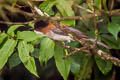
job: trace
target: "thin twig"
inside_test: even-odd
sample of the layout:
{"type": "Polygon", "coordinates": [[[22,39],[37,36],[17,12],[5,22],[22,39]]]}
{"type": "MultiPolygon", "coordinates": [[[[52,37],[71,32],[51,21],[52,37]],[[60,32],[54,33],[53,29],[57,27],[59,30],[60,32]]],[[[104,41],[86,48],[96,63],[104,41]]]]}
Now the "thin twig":
{"type": "Polygon", "coordinates": [[[33,17],[35,16],[31,13],[21,10],[17,8],[14,8],[9,6],[5,6],[5,8],[11,12],[15,13],[19,13],[26,16],[33,17]]]}
{"type": "MultiPolygon", "coordinates": [[[[97,44],[98,36],[98,27],[96,22],[97,20],[96,19],[98,18],[94,18],[94,23],[95,35],[95,42],[93,46],[95,48],[97,48],[97,44]]],[[[97,12],[95,10],[94,8],[94,12],[97,12]]]]}
{"type": "Polygon", "coordinates": [[[86,11],[90,13],[94,13],[94,12],[81,6],[77,4],[74,3],[74,7],[75,6],[86,11]]]}
{"type": "Polygon", "coordinates": [[[4,21],[0,21],[0,24],[9,24],[10,25],[15,24],[19,25],[20,24],[24,24],[22,25],[27,24],[34,22],[34,20],[31,21],[25,22],[12,22],[4,21]]]}
{"type": "MultiPolygon", "coordinates": [[[[86,48],[85,47],[81,47],[83,48],[76,49],[71,52],[67,55],[62,58],[65,59],[69,57],[74,55],[75,53],[80,52],[85,52],[86,48]]],[[[87,52],[88,52],[88,51],[87,50],[87,52]]]]}
{"type": "MultiPolygon", "coordinates": [[[[88,19],[96,17],[105,16],[120,16],[120,9],[116,9],[118,10],[106,11],[108,12],[103,12],[103,10],[101,10],[102,12],[101,13],[93,14],[84,15],[84,17],[88,19]],[[104,14],[103,15],[103,13],[104,13],[104,14]]],[[[80,16],[71,16],[67,17],[50,17],[51,19],[59,21],[66,20],[82,20],[82,17],[80,16]]]]}

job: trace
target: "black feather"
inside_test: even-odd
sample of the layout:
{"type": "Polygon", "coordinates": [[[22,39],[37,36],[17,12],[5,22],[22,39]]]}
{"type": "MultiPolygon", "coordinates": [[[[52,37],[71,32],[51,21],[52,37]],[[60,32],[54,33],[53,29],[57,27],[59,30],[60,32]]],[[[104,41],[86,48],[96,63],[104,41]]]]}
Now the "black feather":
{"type": "Polygon", "coordinates": [[[35,30],[37,28],[42,28],[46,27],[49,23],[42,20],[39,21],[37,21],[34,25],[35,30]]]}

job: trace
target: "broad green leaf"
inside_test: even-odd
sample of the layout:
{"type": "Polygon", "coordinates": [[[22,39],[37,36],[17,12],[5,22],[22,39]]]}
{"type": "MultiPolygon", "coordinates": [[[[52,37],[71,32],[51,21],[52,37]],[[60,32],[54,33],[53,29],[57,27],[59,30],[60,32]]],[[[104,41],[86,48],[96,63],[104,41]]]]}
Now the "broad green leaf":
{"type": "Polygon", "coordinates": [[[54,49],[55,43],[50,39],[46,37],[47,38],[43,38],[40,42],[40,53],[39,60],[41,63],[41,65],[44,61],[46,63],[49,59],[53,57],[54,53],[54,49]]]}
{"type": "Polygon", "coordinates": [[[78,75],[79,74],[81,65],[77,62],[74,60],[70,60],[71,64],[71,72],[76,75],[78,75]]]}
{"type": "Polygon", "coordinates": [[[23,25],[14,25],[10,26],[10,27],[7,32],[7,34],[8,34],[13,37],[14,37],[15,33],[14,35],[14,32],[18,27],[25,26],[23,25]]]}
{"type": "Polygon", "coordinates": [[[52,9],[53,5],[54,6],[56,2],[56,0],[48,0],[40,4],[39,8],[43,11],[47,13],[49,15],[54,15],[54,13],[52,9]]]}
{"type": "Polygon", "coordinates": [[[120,25],[120,16],[112,16],[111,19],[112,17],[112,22],[120,25]]]}
{"type": "MultiPolygon", "coordinates": [[[[54,15],[54,11],[53,13],[52,8],[55,4],[56,6],[59,10],[61,12],[62,16],[74,16],[74,11],[72,9],[72,5],[73,1],[69,0],[48,0],[46,1],[41,4],[40,3],[40,7],[39,5],[40,9],[50,15],[54,15]],[[64,5],[64,6],[63,7],[63,5],[64,5]]],[[[66,24],[70,26],[75,26],[75,20],[68,20],[70,21],[66,20],[64,21],[60,21],[64,24],[66,24]]]]}
{"type": "Polygon", "coordinates": [[[105,43],[113,49],[120,49],[120,39],[118,37],[117,41],[113,36],[107,35],[102,35],[101,38],[105,43]]]}
{"type": "Polygon", "coordinates": [[[79,80],[86,79],[86,78],[90,79],[90,75],[92,72],[92,61],[90,56],[86,57],[82,60],[86,62],[82,63],[84,62],[81,63],[80,71],[79,75],[80,73],[79,77],[79,80]]]}
{"type": "Polygon", "coordinates": [[[117,40],[118,33],[120,30],[120,25],[119,24],[111,23],[109,24],[108,25],[108,29],[109,31],[115,38],[117,40]]]}
{"type": "Polygon", "coordinates": [[[84,53],[80,52],[80,53],[74,55],[70,58],[71,66],[71,70],[73,74],[77,75],[77,77],[76,78],[80,80],[86,79],[90,79],[90,75],[92,72],[92,68],[93,62],[91,56],[86,56],[86,53],[84,53]],[[74,64],[74,65],[73,66],[73,64],[74,64]]]}
{"type": "Polygon", "coordinates": [[[105,61],[99,58],[100,57],[95,57],[95,60],[98,67],[101,72],[105,75],[109,72],[111,71],[112,67],[112,63],[110,62],[105,61]]]}
{"type": "Polygon", "coordinates": [[[20,59],[23,63],[26,68],[32,73],[38,77],[39,77],[37,73],[35,62],[34,58],[29,55],[30,49],[29,51],[28,44],[24,41],[20,41],[18,45],[18,50],[20,59]]]}
{"type": "MultiPolygon", "coordinates": [[[[63,16],[74,16],[75,15],[73,10],[72,9],[72,3],[74,3],[70,0],[55,0],[57,1],[56,6],[62,15],[63,16]],[[64,6],[63,7],[63,5],[64,5],[64,6]]],[[[66,21],[61,21],[61,23],[66,24],[70,26],[75,26],[75,20],[64,20],[66,21]]]]}
{"type": "Polygon", "coordinates": [[[109,80],[113,79],[113,75],[115,75],[115,72],[114,74],[113,70],[106,75],[102,75],[104,74],[102,73],[101,72],[96,65],[95,67],[94,65],[94,80],[102,80],[100,79],[105,80],[109,80]]]}
{"type": "Polygon", "coordinates": [[[95,6],[97,6],[100,10],[101,8],[101,0],[94,0],[94,2],[95,6]]]}
{"type": "Polygon", "coordinates": [[[36,58],[39,58],[40,54],[38,53],[40,53],[40,49],[39,48],[35,48],[34,50],[35,51],[31,53],[31,57],[32,56],[36,58]]]}
{"type": "Polygon", "coordinates": [[[63,16],[74,16],[74,11],[72,9],[72,4],[73,2],[69,0],[57,0],[57,4],[56,5],[58,9],[59,9],[63,16]],[[63,5],[64,5],[64,6],[63,7],[63,5]]]}
{"type": "Polygon", "coordinates": [[[40,40],[45,37],[44,35],[42,36],[39,38],[38,38],[31,43],[35,45],[36,45],[40,44],[40,40]]]}
{"type": "Polygon", "coordinates": [[[11,69],[16,66],[20,64],[21,62],[21,61],[17,53],[17,52],[13,54],[9,59],[9,65],[10,69],[11,69]]]}
{"type": "Polygon", "coordinates": [[[34,50],[34,46],[31,44],[27,44],[27,47],[30,53],[32,53],[34,50]]]}
{"type": "Polygon", "coordinates": [[[7,39],[7,35],[5,33],[1,33],[0,36],[0,45],[5,39],[6,37],[7,39]]]}
{"type": "Polygon", "coordinates": [[[17,41],[16,41],[12,39],[8,39],[1,49],[0,50],[0,69],[2,69],[6,63],[8,59],[11,55],[13,53],[15,46],[16,48],[17,41]]]}
{"type": "Polygon", "coordinates": [[[20,39],[21,39],[28,42],[35,40],[40,37],[40,36],[35,33],[36,32],[30,31],[24,31],[17,33],[17,38],[20,39]]]}
{"type": "Polygon", "coordinates": [[[57,45],[55,47],[55,54],[54,55],[55,61],[57,68],[61,75],[64,79],[65,80],[67,80],[68,74],[69,76],[70,68],[70,64],[69,59],[65,59],[64,61],[63,56],[65,56],[65,52],[64,49],[57,45]]]}

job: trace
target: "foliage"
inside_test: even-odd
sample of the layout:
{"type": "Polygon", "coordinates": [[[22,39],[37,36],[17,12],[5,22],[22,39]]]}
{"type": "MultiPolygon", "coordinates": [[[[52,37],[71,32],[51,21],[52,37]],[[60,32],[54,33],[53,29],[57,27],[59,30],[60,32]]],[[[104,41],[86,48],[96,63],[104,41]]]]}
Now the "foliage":
{"type": "MultiPolygon", "coordinates": [[[[7,62],[8,62],[10,68],[12,68],[16,66],[22,62],[24,65],[26,69],[36,76],[39,77],[36,67],[35,60],[34,58],[37,58],[39,60],[40,64],[44,66],[44,64],[46,65],[48,61],[52,58],[54,58],[56,65],[57,68],[64,80],[67,80],[68,76],[71,71],[74,75],[76,80],[80,80],[91,79],[91,75],[94,70],[94,74],[95,78],[94,80],[98,80],[99,74],[97,73],[101,73],[104,75],[103,78],[105,80],[109,80],[104,77],[109,76],[109,72],[112,71],[112,63],[101,59],[95,56],[94,57],[88,54],[89,53],[77,52],[76,54],[69,58],[65,59],[63,59],[64,56],[70,53],[70,51],[54,43],[54,41],[47,37],[43,35],[39,35],[32,31],[17,31],[17,33],[14,32],[17,28],[25,26],[25,25],[20,24],[22,25],[13,25],[9,26],[9,28],[6,33],[1,31],[0,36],[0,70],[4,67],[7,62]]],[[[70,26],[74,26],[85,33],[91,37],[95,38],[95,34],[94,32],[95,30],[93,26],[94,26],[94,21],[93,19],[89,19],[85,16],[89,14],[89,13],[83,10],[79,9],[76,11],[72,8],[76,7],[73,5],[77,3],[77,4],[86,8],[93,12],[94,8],[92,5],[93,4],[97,7],[94,12],[98,13],[101,11],[98,9],[102,9],[102,5],[104,7],[104,11],[108,11],[107,4],[106,0],[103,0],[103,4],[102,4],[102,0],[92,0],[92,2],[88,2],[90,1],[88,0],[85,2],[81,0],[80,1],[76,0],[48,0],[46,1],[38,4],[38,7],[43,11],[47,13],[51,16],[60,16],[64,17],[69,16],[69,17],[77,15],[81,15],[83,19],[81,21],[77,20],[77,22],[74,20],[68,20],[60,21],[60,23],[65,24],[70,26]],[[58,9],[57,13],[52,9],[54,6],[58,9]]],[[[120,40],[118,34],[119,36],[120,26],[120,17],[118,17],[110,16],[111,20],[110,22],[109,17],[106,17],[102,16],[104,17],[99,17],[93,18],[97,21],[100,21],[101,19],[105,20],[102,22],[97,24],[98,26],[99,31],[98,33],[99,41],[101,41],[105,43],[113,49],[117,50],[120,49],[120,40]]],[[[82,47],[81,44],[80,44],[75,41],[68,43],[68,45],[73,46],[78,48],[82,47]]],[[[0,5],[0,13],[2,18],[6,20],[6,15],[2,14],[4,10],[0,5]]],[[[15,4],[19,3],[19,1],[15,0],[16,1],[6,2],[8,1],[2,3],[10,3],[11,5],[10,6],[14,7],[15,4]]],[[[103,46],[97,46],[101,49],[107,52],[111,53],[109,49],[105,50],[103,46]]],[[[21,2],[22,3],[24,2],[24,6],[28,3],[25,1],[21,2]]],[[[5,7],[8,11],[9,11],[9,8],[5,7]]],[[[31,23],[27,24],[31,26],[31,23]]],[[[112,76],[108,77],[111,78],[111,77],[112,76]]],[[[8,4],[6,5],[9,6],[8,4]]]]}

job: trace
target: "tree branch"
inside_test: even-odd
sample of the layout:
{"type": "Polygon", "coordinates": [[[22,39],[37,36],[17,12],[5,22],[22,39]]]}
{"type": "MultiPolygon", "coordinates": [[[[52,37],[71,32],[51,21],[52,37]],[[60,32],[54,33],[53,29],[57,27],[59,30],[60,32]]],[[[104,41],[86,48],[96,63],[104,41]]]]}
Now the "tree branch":
{"type": "Polygon", "coordinates": [[[32,23],[35,21],[33,19],[32,21],[22,22],[14,22],[4,21],[0,21],[0,24],[8,24],[10,25],[17,24],[17,25],[24,24],[22,25],[32,23]]]}

